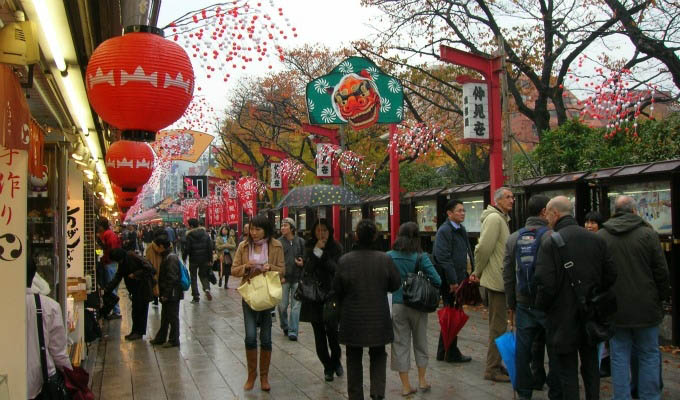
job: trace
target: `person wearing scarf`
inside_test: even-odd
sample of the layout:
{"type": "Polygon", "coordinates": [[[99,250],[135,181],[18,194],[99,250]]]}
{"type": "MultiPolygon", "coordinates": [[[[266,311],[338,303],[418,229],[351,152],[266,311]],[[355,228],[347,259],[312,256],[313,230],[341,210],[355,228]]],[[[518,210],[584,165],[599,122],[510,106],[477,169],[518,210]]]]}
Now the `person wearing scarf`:
{"type": "MultiPolygon", "coordinates": [[[[159,287],[158,284],[159,272],[161,263],[163,260],[163,254],[164,249],[153,241],[146,247],[145,258],[149,261],[155,270],[155,274],[154,278],[156,282],[153,288],[153,293],[154,299],[153,303],[154,307],[158,306],[159,287]]],[[[158,230],[154,230],[153,239],[161,235],[165,235],[165,231],[162,229],[158,230]]],[[[167,238],[167,234],[165,237],[167,238]]]]}
{"type": "MultiPolygon", "coordinates": [[[[266,271],[276,271],[282,277],[285,271],[285,265],[283,247],[279,241],[273,238],[274,229],[266,215],[257,215],[251,220],[249,228],[249,234],[246,239],[240,243],[233,259],[231,274],[236,277],[243,277],[242,282],[266,271]]],[[[272,348],[271,333],[272,320],[271,315],[272,310],[254,311],[246,302],[242,301],[244,316],[245,334],[245,343],[248,373],[247,381],[244,385],[244,391],[252,390],[257,374],[257,325],[259,321],[260,331],[260,381],[262,390],[267,392],[271,389],[268,379],[268,374],[272,348]]]]}

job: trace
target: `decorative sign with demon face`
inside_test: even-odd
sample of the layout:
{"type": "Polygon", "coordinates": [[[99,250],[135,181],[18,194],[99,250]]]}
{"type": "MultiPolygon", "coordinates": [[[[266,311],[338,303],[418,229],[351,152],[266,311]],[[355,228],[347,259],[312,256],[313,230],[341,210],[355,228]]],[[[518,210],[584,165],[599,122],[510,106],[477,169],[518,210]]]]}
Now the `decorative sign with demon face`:
{"type": "Polygon", "coordinates": [[[307,84],[306,93],[308,115],[311,124],[347,124],[355,130],[365,129],[377,123],[398,123],[402,121],[404,114],[402,85],[398,79],[385,74],[370,60],[357,57],[350,57],[332,70],[330,74],[318,78],[307,84]]]}

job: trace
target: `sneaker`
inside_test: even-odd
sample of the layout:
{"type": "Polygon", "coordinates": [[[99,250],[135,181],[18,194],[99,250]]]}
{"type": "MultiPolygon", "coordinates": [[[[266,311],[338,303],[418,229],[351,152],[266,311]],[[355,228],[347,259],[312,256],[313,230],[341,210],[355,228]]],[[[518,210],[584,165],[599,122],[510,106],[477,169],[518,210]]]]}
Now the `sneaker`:
{"type": "Polygon", "coordinates": [[[338,365],[336,367],[335,372],[338,377],[340,377],[344,374],[344,370],[341,364],[339,362],[338,365]]]}
{"type": "Polygon", "coordinates": [[[334,375],[333,371],[325,371],[324,374],[325,381],[330,382],[334,380],[334,375]]]}
{"type": "Polygon", "coordinates": [[[292,341],[297,341],[298,339],[296,335],[292,335],[292,334],[288,336],[289,340],[292,341]]]}
{"type": "Polygon", "coordinates": [[[191,303],[196,304],[200,302],[200,299],[198,298],[193,298],[191,301],[191,303]]]}
{"type": "Polygon", "coordinates": [[[205,290],[204,292],[208,301],[212,301],[212,296],[209,290],[205,290]]]}

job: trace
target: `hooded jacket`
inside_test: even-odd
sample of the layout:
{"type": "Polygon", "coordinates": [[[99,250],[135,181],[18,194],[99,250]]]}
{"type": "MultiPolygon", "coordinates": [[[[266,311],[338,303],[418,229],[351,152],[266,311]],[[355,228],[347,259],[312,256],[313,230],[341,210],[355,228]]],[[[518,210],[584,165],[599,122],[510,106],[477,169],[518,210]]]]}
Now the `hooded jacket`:
{"type": "Polygon", "coordinates": [[[185,264],[188,256],[191,266],[200,266],[211,265],[213,260],[213,242],[210,236],[206,231],[204,227],[198,227],[188,231],[186,237],[186,242],[183,254],[182,254],[185,264]]]}
{"type": "Polygon", "coordinates": [[[670,297],[671,293],[667,263],[657,234],[650,225],[639,216],[631,213],[620,213],[614,215],[610,220],[603,224],[603,228],[597,234],[605,239],[616,264],[618,277],[613,287],[617,298],[617,312],[614,317],[614,322],[617,327],[624,328],[640,328],[658,325],[663,317],[661,301],[670,297]]]}
{"type": "Polygon", "coordinates": [[[488,289],[499,292],[504,292],[503,269],[503,260],[505,253],[505,247],[507,240],[510,235],[508,224],[510,218],[494,206],[490,205],[482,212],[481,219],[481,231],[479,240],[474,252],[475,268],[473,274],[480,279],[480,285],[488,289]]]}

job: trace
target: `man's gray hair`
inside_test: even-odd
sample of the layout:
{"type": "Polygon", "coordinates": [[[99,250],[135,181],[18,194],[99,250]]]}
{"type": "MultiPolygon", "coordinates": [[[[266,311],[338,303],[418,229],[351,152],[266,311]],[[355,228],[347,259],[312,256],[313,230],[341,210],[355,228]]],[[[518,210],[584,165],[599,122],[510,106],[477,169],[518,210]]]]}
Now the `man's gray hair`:
{"type": "Polygon", "coordinates": [[[503,197],[504,192],[507,191],[512,192],[511,188],[505,187],[504,186],[499,188],[494,192],[494,202],[496,202],[503,197]]]}
{"type": "Polygon", "coordinates": [[[621,195],[616,198],[615,202],[614,213],[634,213],[636,209],[636,203],[634,199],[630,196],[625,195],[621,195]]]}
{"type": "Polygon", "coordinates": [[[572,202],[565,196],[556,196],[550,200],[546,208],[549,209],[555,209],[561,216],[568,215],[574,216],[574,214],[572,202]]]}

